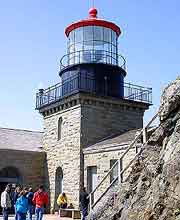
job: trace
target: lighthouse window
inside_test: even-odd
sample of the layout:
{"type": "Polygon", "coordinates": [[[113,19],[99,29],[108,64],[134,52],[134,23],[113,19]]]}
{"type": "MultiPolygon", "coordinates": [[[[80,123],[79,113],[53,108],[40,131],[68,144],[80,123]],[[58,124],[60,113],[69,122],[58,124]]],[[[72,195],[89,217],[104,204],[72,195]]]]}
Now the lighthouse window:
{"type": "Polygon", "coordinates": [[[81,43],[77,43],[75,47],[76,52],[77,51],[79,51],[83,50],[83,44],[81,43]]]}
{"type": "Polygon", "coordinates": [[[103,41],[103,28],[102,27],[94,26],[94,40],[97,41],[103,41]]]}
{"type": "Polygon", "coordinates": [[[116,45],[116,37],[117,37],[115,32],[113,30],[112,32],[112,44],[115,45],[116,45]]]}
{"type": "Polygon", "coordinates": [[[74,44],[70,46],[69,49],[70,53],[74,52],[75,50],[75,45],[74,44]]]}
{"type": "Polygon", "coordinates": [[[60,117],[58,121],[58,140],[60,140],[62,136],[62,118],[60,117]]]}
{"type": "Polygon", "coordinates": [[[107,43],[104,43],[104,51],[109,51],[110,53],[111,49],[111,45],[107,43]]]}
{"type": "Polygon", "coordinates": [[[77,28],[75,31],[75,42],[80,43],[78,42],[83,42],[83,28],[77,28]]]}
{"type": "Polygon", "coordinates": [[[112,53],[116,53],[116,47],[112,45],[112,53]]]}
{"type": "Polygon", "coordinates": [[[75,31],[74,30],[70,32],[69,36],[70,42],[69,40],[69,45],[70,45],[74,44],[75,38],[75,31]]]}
{"type": "Polygon", "coordinates": [[[85,41],[93,40],[93,26],[88,26],[84,27],[84,41],[85,41]]]}
{"type": "Polygon", "coordinates": [[[104,41],[107,42],[111,43],[111,29],[107,28],[104,28],[104,41]]]}

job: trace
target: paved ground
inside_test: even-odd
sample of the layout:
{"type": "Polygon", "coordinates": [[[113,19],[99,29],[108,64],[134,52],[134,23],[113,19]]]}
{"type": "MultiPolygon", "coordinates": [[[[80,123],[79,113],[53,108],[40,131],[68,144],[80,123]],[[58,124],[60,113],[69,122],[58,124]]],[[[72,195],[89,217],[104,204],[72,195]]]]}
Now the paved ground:
{"type": "MultiPolygon", "coordinates": [[[[56,215],[44,215],[43,220],[73,220],[70,218],[60,218],[56,215]]],[[[9,219],[10,220],[14,220],[14,216],[10,216],[9,219]]],[[[0,216],[0,220],[3,220],[2,216],[0,216]]],[[[34,216],[33,215],[33,220],[35,220],[34,216]]]]}

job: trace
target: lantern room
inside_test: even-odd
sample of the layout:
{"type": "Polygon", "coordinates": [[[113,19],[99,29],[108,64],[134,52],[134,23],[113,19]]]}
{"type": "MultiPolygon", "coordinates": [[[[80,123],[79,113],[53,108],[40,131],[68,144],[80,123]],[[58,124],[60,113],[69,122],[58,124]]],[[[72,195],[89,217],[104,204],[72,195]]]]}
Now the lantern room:
{"type": "Polygon", "coordinates": [[[73,24],[66,28],[65,32],[68,39],[68,44],[67,53],[70,55],[69,60],[69,64],[73,64],[85,62],[105,63],[114,65],[118,65],[118,38],[121,32],[119,27],[113,23],[98,19],[97,18],[97,11],[94,7],[89,10],[89,18],[73,24]]]}
{"type": "MultiPolygon", "coordinates": [[[[78,76],[78,91],[82,90],[88,92],[94,92],[99,95],[108,95],[116,97],[123,97],[124,93],[123,94],[124,87],[123,89],[124,78],[126,74],[125,65],[125,60],[122,56],[118,54],[118,37],[120,36],[121,32],[120,28],[115,24],[111,22],[100,19],[97,16],[98,13],[96,8],[91,8],[89,11],[89,18],[73,23],[64,30],[68,40],[67,49],[67,54],[63,56],[60,62],[60,70],[59,74],[62,80],[62,84],[67,86],[63,86],[63,95],[68,94],[69,92],[68,86],[70,80],[74,79],[78,76]]],[[[73,84],[77,84],[74,81],[73,84]]]]}

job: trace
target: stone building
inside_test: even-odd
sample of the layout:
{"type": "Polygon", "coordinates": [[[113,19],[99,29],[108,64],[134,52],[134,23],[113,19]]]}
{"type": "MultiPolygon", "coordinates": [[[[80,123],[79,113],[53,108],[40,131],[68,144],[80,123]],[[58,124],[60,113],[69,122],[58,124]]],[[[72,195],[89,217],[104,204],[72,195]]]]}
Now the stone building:
{"type": "MultiPolygon", "coordinates": [[[[67,55],[63,56],[60,62],[60,70],[59,74],[61,79],[59,83],[46,89],[40,89],[36,96],[36,109],[42,114],[44,122],[44,129],[43,133],[8,129],[0,129],[0,147],[1,155],[4,154],[4,161],[0,161],[0,183],[12,182],[26,184],[35,186],[40,183],[44,183],[50,195],[50,208],[53,213],[57,208],[56,201],[58,194],[63,191],[67,194],[69,202],[76,208],[79,206],[79,194],[81,187],[86,186],[89,192],[91,192],[126,149],[137,133],[143,126],[143,117],[145,110],[147,110],[151,104],[151,96],[152,92],[151,88],[146,88],[128,83],[123,82],[126,75],[126,65],[124,57],[118,53],[118,38],[121,33],[120,28],[114,23],[97,18],[97,11],[94,7],[89,10],[89,18],[80,21],[72,24],[67,27],[65,33],[68,39],[67,55]],[[8,172],[2,175],[4,168],[16,168],[17,176],[8,176],[8,172]],[[10,167],[7,161],[12,161],[10,167]]],[[[132,149],[125,160],[124,165],[131,159],[138,149],[132,149]]],[[[116,169],[108,182],[118,174],[116,169]]]]}
{"type": "Polygon", "coordinates": [[[42,138],[43,132],[36,132],[24,130],[4,128],[0,128],[0,157],[1,155],[0,164],[0,191],[1,193],[7,183],[27,185],[25,186],[31,186],[35,189],[38,184],[42,184],[45,180],[45,172],[46,156],[42,149],[42,138]]]}

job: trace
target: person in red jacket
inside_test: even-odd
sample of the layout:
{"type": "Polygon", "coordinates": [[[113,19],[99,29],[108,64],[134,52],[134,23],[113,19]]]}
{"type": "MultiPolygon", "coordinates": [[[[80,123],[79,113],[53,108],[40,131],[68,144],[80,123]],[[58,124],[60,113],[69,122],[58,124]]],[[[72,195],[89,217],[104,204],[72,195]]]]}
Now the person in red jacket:
{"type": "Polygon", "coordinates": [[[32,200],[35,206],[35,210],[36,220],[42,220],[43,214],[47,204],[48,204],[48,194],[44,191],[44,187],[41,185],[38,190],[37,193],[36,191],[33,197],[33,200],[32,200]]]}

